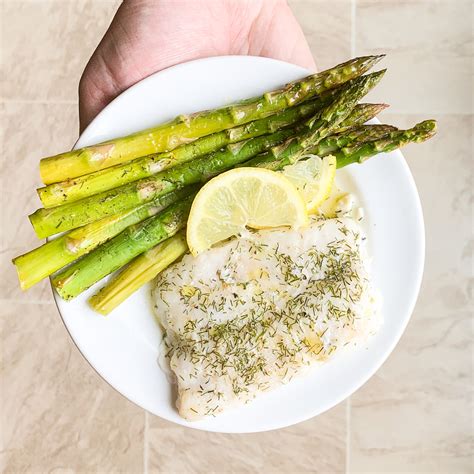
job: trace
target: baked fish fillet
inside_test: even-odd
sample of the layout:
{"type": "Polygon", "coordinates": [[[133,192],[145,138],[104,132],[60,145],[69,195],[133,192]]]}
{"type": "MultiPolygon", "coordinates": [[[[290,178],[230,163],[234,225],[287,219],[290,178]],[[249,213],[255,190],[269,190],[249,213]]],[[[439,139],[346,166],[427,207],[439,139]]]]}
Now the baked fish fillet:
{"type": "Polygon", "coordinates": [[[215,415],[233,405],[249,401],[259,393],[289,381],[312,365],[325,361],[336,351],[349,343],[363,343],[379,326],[378,303],[370,282],[363,236],[357,222],[349,217],[316,221],[302,231],[268,230],[248,234],[195,257],[187,255],[179,262],[172,265],[157,278],[153,291],[155,310],[165,332],[162,350],[176,379],[178,390],[177,407],[181,416],[188,420],[196,420],[208,415],[215,415]]]}

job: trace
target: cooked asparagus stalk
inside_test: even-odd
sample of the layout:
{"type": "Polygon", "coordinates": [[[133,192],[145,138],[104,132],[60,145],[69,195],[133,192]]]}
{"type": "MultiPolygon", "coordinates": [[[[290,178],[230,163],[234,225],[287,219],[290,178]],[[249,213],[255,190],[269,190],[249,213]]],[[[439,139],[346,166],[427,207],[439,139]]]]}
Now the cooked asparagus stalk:
{"type": "MultiPolygon", "coordinates": [[[[345,146],[377,139],[386,135],[391,131],[398,130],[393,126],[384,124],[366,125],[362,124],[373,118],[382,110],[389,106],[385,104],[358,104],[351,113],[338,127],[333,134],[324,138],[317,144],[305,152],[318,155],[322,157],[330,154],[345,146]]],[[[255,166],[264,159],[260,156],[242,164],[242,166],[255,166]]]]}
{"type": "MultiPolygon", "coordinates": [[[[183,145],[169,152],[149,155],[124,164],[118,165],[86,175],[58,183],[54,183],[37,190],[43,206],[47,208],[78,200],[141,179],[151,176],[159,172],[217,150],[228,144],[274,132],[280,129],[293,125],[299,120],[306,118],[315,113],[317,109],[324,105],[334,95],[327,93],[320,98],[312,100],[262,119],[230,129],[200,138],[189,144],[183,145]]],[[[386,108],[386,104],[358,104],[348,118],[340,124],[342,129],[366,122],[377,115],[380,111],[386,108]]],[[[328,92],[338,91],[334,89],[328,92]]]]}
{"type": "Polygon", "coordinates": [[[391,132],[396,131],[396,127],[389,125],[376,125],[361,125],[329,136],[320,141],[317,145],[306,150],[305,153],[317,155],[321,157],[337,152],[341,149],[348,146],[353,146],[370,141],[379,139],[386,136],[391,132]]]}
{"type": "Polygon", "coordinates": [[[337,132],[341,132],[347,129],[357,125],[361,125],[378,115],[382,111],[389,107],[388,104],[376,104],[365,103],[361,104],[358,104],[353,110],[347,119],[342,122],[337,132]]]}
{"type": "Polygon", "coordinates": [[[337,159],[337,168],[341,168],[353,163],[362,163],[372,156],[381,153],[387,153],[404,146],[409,143],[417,143],[425,141],[436,134],[437,124],[435,120],[427,120],[417,124],[412,128],[405,130],[398,130],[390,132],[382,138],[372,141],[356,143],[352,146],[341,148],[338,152],[334,153],[337,159]]]}
{"type": "Polygon", "coordinates": [[[127,228],[119,234],[72,264],[64,270],[53,276],[52,283],[61,297],[66,300],[74,298],[99,280],[130,262],[134,258],[172,236],[186,225],[186,221],[195,193],[174,204],[159,214],[127,228]]]}
{"type": "Polygon", "coordinates": [[[171,150],[184,143],[188,143],[194,139],[262,118],[309,99],[363,74],[384,56],[368,56],[350,60],[335,67],[291,83],[282,88],[251,99],[245,100],[236,104],[213,110],[178,117],[172,121],[128,136],[112,140],[96,145],[64,153],[43,159],[40,164],[40,174],[44,183],[49,184],[80,176],[143,156],[158,152],[171,150]]]}
{"type": "MultiPolygon", "coordinates": [[[[133,239],[128,235],[130,232],[125,231],[75,263],[53,278],[53,283],[62,297],[68,299],[76,296],[97,281],[125,264],[137,255],[149,249],[161,241],[163,233],[159,234],[160,239],[155,239],[154,226],[153,222],[159,222],[162,215],[166,215],[178,205],[176,203],[163,213],[140,224],[138,230],[132,227],[133,239]],[[150,230],[144,224],[150,222],[150,230]],[[146,237],[140,239],[141,234],[146,237]],[[151,236],[146,238],[148,232],[151,236]]],[[[323,109],[316,119],[309,121],[304,128],[304,132],[294,138],[283,148],[274,148],[272,151],[275,161],[283,165],[292,162],[292,156],[299,156],[304,148],[316,143],[349,116],[357,101],[373,87],[384,73],[380,72],[355,79],[353,84],[342,90],[333,103],[323,109]]],[[[225,161],[225,168],[221,169],[221,162],[207,169],[210,162],[206,158],[203,164],[204,174],[201,170],[196,181],[205,180],[218,173],[244,160],[240,159],[229,165],[229,161],[225,161]]],[[[244,143],[231,157],[234,161],[241,154],[247,143],[261,138],[255,138],[244,143]]],[[[181,212],[183,220],[179,226],[184,228],[187,212],[181,212]]],[[[179,172],[179,180],[184,173],[195,173],[198,168],[194,166],[192,171],[179,172]]],[[[163,186],[160,181],[158,188],[160,191],[163,186]]],[[[102,206],[108,202],[98,201],[102,206]]],[[[171,182],[168,176],[166,183],[171,182]]],[[[177,167],[167,172],[175,171],[177,167]]],[[[153,193],[157,182],[151,192],[153,193]]],[[[132,199],[134,194],[129,194],[132,199]]],[[[202,160],[196,160],[193,164],[202,160]]]]}
{"type": "MultiPolygon", "coordinates": [[[[147,257],[139,257],[135,260],[115,279],[109,282],[95,295],[90,300],[93,308],[102,314],[108,314],[131,294],[138,289],[138,280],[143,285],[155,277],[165,268],[183,255],[187,250],[187,245],[179,245],[179,252],[174,253],[163,247],[156,249],[156,253],[149,252],[147,257]],[[161,268],[161,258],[165,262],[161,268]],[[134,276],[140,274],[140,280],[134,276]]],[[[430,120],[418,124],[407,130],[393,131],[393,127],[384,125],[380,126],[370,126],[366,134],[358,134],[356,140],[359,145],[331,151],[338,159],[338,169],[353,163],[361,163],[370,157],[382,152],[388,152],[412,142],[417,143],[431,138],[436,132],[436,121],[430,120]],[[372,132],[376,130],[380,133],[386,132],[384,138],[366,143],[364,141],[373,138],[372,132]],[[384,129],[379,127],[388,127],[384,129]]],[[[174,249],[177,244],[170,242],[170,249],[174,249]]],[[[313,148],[309,152],[321,153],[313,148]]],[[[327,138],[332,140],[333,136],[327,138]]]]}
{"type": "Polygon", "coordinates": [[[307,122],[307,131],[299,136],[293,136],[280,145],[275,146],[251,160],[246,162],[243,166],[256,166],[263,167],[274,170],[278,170],[299,160],[304,154],[308,148],[316,146],[321,140],[330,135],[340,127],[343,122],[349,118],[358,101],[371,89],[378,83],[386,71],[384,70],[378,72],[366,75],[353,80],[334,101],[334,102],[322,110],[320,114],[307,122]]]}
{"type": "Polygon", "coordinates": [[[169,152],[160,153],[146,156],[127,163],[118,165],[89,174],[65,181],[48,185],[37,190],[43,206],[47,208],[74,201],[148,177],[172,167],[192,160],[215,151],[229,144],[271,133],[283,128],[293,125],[297,122],[314,114],[323,103],[322,99],[315,99],[262,119],[209,135],[198,139],[193,142],[181,146],[169,152]]]}
{"type": "Polygon", "coordinates": [[[101,314],[106,315],[118,306],[142,286],[153,279],[162,271],[184,254],[188,249],[184,232],[180,232],[159,244],[155,247],[138,256],[114,278],[96,294],[88,300],[93,309],[101,314]]]}
{"type": "Polygon", "coordinates": [[[296,134],[294,129],[286,129],[267,135],[228,145],[223,149],[195,160],[190,163],[184,163],[148,178],[130,183],[120,187],[60,206],[46,209],[39,209],[29,217],[37,235],[41,238],[84,225],[107,216],[119,213],[191,184],[202,182],[217,174],[230,168],[235,164],[250,158],[296,134]]]}
{"type": "Polygon", "coordinates": [[[377,126],[368,126],[362,134],[357,128],[352,136],[354,140],[350,139],[351,133],[345,133],[328,137],[315,145],[308,146],[301,152],[292,155],[282,164],[281,160],[276,160],[268,151],[246,162],[243,166],[256,166],[278,171],[287,164],[293,163],[308,154],[315,154],[324,156],[330,153],[337,157],[337,169],[357,162],[362,163],[366,159],[379,153],[392,151],[409,143],[416,143],[424,141],[435,135],[436,131],[436,121],[428,120],[415,125],[412,129],[399,130],[387,125],[377,126]]]}
{"type": "MultiPolygon", "coordinates": [[[[195,191],[195,187],[190,186],[134,208],[126,210],[119,214],[107,217],[66,233],[25,254],[14,259],[12,263],[16,265],[21,288],[25,290],[56,271],[62,268],[116,235],[127,227],[156,214],[170,204],[195,191]]],[[[308,152],[323,156],[337,152],[344,147],[360,144],[380,138],[397,129],[389,125],[367,125],[354,128],[338,134],[329,136],[322,140],[308,152]]]]}
{"type": "Polygon", "coordinates": [[[87,253],[121,232],[129,226],[142,221],[147,218],[157,214],[171,204],[178,201],[197,190],[196,187],[191,186],[169,194],[135,208],[129,209],[118,214],[109,216],[64,234],[23,255],[16,257],[13,261],[16,267],[21,288],[25,290],[87,253]]]}
{"type": "Polygon", "coordinates": [[[301,152],[310,145],[314,146],[320,139],[328,135],[340,125],[350,114],[359,100],[373,87],[378,83],[385,71],[381,71],[357,78],[343,87],[332,103],[325,107],[303,127],[286,129],[267,135],[228,145],[224,149],[197,159],[189,163],[184,163],[150,177],[77,201],[53,208],[38,210],[30,216],[30,220],[38,236],[43,237],[80,226],[109,215],[117,213],[136,206],[187,185],[206,181],[212,177],[237,165],[268,149],[270,158],[275,162],[277,155],[284,166],[287,155],[296,157],[296,148],[301,152]],[[281,147],[275,146],[287,140],[281,147]]]}

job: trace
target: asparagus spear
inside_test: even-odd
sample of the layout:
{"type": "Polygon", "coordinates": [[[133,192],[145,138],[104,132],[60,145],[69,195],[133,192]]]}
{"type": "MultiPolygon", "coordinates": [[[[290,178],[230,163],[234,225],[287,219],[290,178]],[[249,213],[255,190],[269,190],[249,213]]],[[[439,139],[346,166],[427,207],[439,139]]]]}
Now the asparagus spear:
{"type": "MultiPolygon", "coordinates": [[[[95,295],[90,300],[92,307],[101,314],[108,314],[129,296],[138,289],[139,284],[145,284],[162,271],[160,264],[162,258],[164,262],[163,269],[179,258],[187,251],[187,245],[178,247],[181,251],[174,253],[163,248],[156,248],[155,253],[149,252],[146,258],[137,257],[117,278],[110,281],[95,295]],[[139,280],[135,275],[140,274],[139,280]]],[[[430,120],[415,125],[412,129],[396,131],[390,131],[393,127],[384,125],[380,127],[388,127],[386,137],[381,139],[365,143],[364,140],[373,138],[372,133],[359,134],[356,140],[360,140],[358,145],[334,153],[338,159],[338,169],[353,163],[361,163],[368,158],[381,152],[388,152],[412,142],[417,143],[431,138],[436,132],[436,121],[430,120]]],[[[378,130],[381,134],[383,129],[378,126],[369,126],[371,131],[378,130]]],[[[176,236],[170,239],[170,249],[174,249],[178,243],[171,242],[176,236]]],[[[345,135],[341,134],[340,139],[345,135]]]]}
{"type": "Polygon", "coordinates": [[[112,140],[96,145],[64,153],[43,159],[40,164],[40,174],[44,183],[48,184],[80,176],[146,155],[158,152],[171,150],[182,144],[203,136],[262,118],[304,101],[320,94],[366,72],[384,56],[380,55],[356,58],[317,74],[311,75],[272,92],[225,107],[209,111],[205,111],[190,115],[180,116],[170,122],[125,137],[112,140]]]}
{"type": "Polygon", "coordinates": [[[346,129],[357,125],[361,125],[371,119],[375,117],[382,111],[389,106],[386,104],[373,104],[366,103],[362,104],[358,104],[351,113],[348,118],[341,123],[338,132],[341,132],[346,129]]]}
{"type": "MultiPolygon", "coordinates": [[[[153,224],[150,224],[150,231],[145,227],[140,227],[140,232],[133,230],[133,234],[145,235],[143,239],[136,237],[130,238],[126,231],[89,254],[63,271],[52,280],[62,298],[69,299],[76,296],[97,281],[127,263],[130,259],[147,250],[162,240],[153,240],[153,224]],[[146,238],[147,231],[151,233],[151,238],[146,238]]],[[[272,149],[275,161],[282,163],[281,167],[290,162],[293,156],[299,156],[304,148],[315,144],[324,136],[346,119],[358,100],[379,81],[384,72],[380,72],[355,79],[353,84],[349,84],[332,103],[321,111],[320,118],[312,119],[304,128],[304,132],[292,139],[283,149],[277,148],[272,149]]],[[[208,178],[242,161],[242,150],[246,147],[246,143],[261,139],[255,138],[241,145],[239,150],[233,155],[234,163],[226,162],[223,170],[220,163],[208,168],[210,161],[205,159],[201,168],[194,166],[192,171],[180,171],[178,176],[181,183],[183,174],[191,176],[198,170],[197,181],[208,178]],[[234,159],[239,156],[238,160],[234,159]]],[[[154,194],[156,185],[160,193],[163,186],[160,182],[155,182],[150,194],[154,194]]],[[[143,223],[159,221],[161,216],[156,216],[143,223]]],[[[183,213],[183,221],[180,227],[184,227],[187,214],[183,213]]],[[[128,194],[132,198],[140,193],[128,194]]],[[[106,204],[107,201],[100,200],[99,203],[106,204]]],[[[177,167],[167,172],[176,171],[177,167]]],[[[168,174],[167,183],[171,182],[168,174]]],[[[123,190],[120,195],[125,196],[123,190]]],[[[171,211],[166,210],[163,215],[171,211]]],[[[168,209],[175,208],[176,204],[168,209]]]]}
{"type": "MultiPolygon", "coordinates": [[[[109,216],[64,234],[25,254],[15,258],[12,262],[16,265],[21,288],[25,290],[62,268],[107,240],[113,237],[129,226],[139,222],[159,212],[170,204],[184,197],[195,190],[194,186],[190,186],[134,208],[129,209],[115,215],[109,216]]],[[[328,136],[308,152],[323,156],[336,152],[343,147],[377,139],[396,129],[388,125],[370,125],[358,127],[335,135],[328,136]]]]}
{"type": "Polygon", "coordinates": [[[357,145],[365,142],[379,139],[386,136],[391,132],[396,131],[396,127],[389,125],[377,125],[363,125],[346,130],[327,137],[322,140],[316,145],[305,151],[308,154],[314,154],[322,157],[336,152],[345,147],[357,145]]]}
{"type": "Polygon", "coordinates": [[[387,153],[404,146],[409,143],[417,143],[425,141],[436,134],[437,124],[435,120],[426,120],[415,125],[413,128],[405,130],[398,130],[390,132],[385,136],[377,140],[366,142],[362,142],[345,148],[341,148],[338,152],[334,153],[337,159],[337,169],[355,163],[362,163],[372,156],[381,153],[387,153]]]}
{"type": "MultiPolygon", "coordinates": [[[[169,152],[149,155],[124,164],[120,164],[103,170],[58,183],[54,183],[38,189],[37,191],[44,207],[50,207],[74,201],[141,179],[145,178],[182,163],[190,161],[198,157],[215,151],[229,144],[274,132],[280,129],[293,125],[298,121],[314,114],[325,102],[319,98],[287,109],[265,118],[206,136],[188,144],[183,145],[169,152]]],[[[327,94],[325,101],[329,101],[332,96],[327,94]]]]}
{"type": "Polygon", "coordinates": [[[297,161],[307,152],[306,149],[316,146],[321,140],[330,135],[340,127],[345,120],[347,125],[351,113],[355,107],[357,102],[363,96],[380,81],[386,71],[384,70],[378,72],[366,75],[353,80],[337,98],[332,104],[322,110],[321,114],[311,119],[307,123],[308,129],[303,135],[291,137],[281,145],[275,146],[269,150],[246,162],[243,166],[256,166],[263,167],[274,170],[278,170],[297,161]]]}
{"type": "Polygon", "coordinates": [[[185,163],[156,174],[152,177],[130,183],[120,187],[60,206],[46,209],[39,209],[29,217],[35,231],[40,238],[78,227],[102,218],[108,215],[112,215],[134,207],[191,184],[205,181],[214,175],[231,168],[234,164],[246,160],[294,135],[295,129],[287,129],[227,146],[223,149],[195,160],[190,163],[185,163]]]}
{"type": "Polygon", "coordinates": [[[186,225],[186,221],[195,193],[178,202],[173,204],[160,214],[149,218],[138,224],[129,227],[117,235],[54,276],[51,281],[62,299],[68,300],[73,298],[104,277],[125,265],[134,258],[172,236],[186,225]]]}
{"type": "MultiPolygon", "coordinates": [[[[379,138],[387,132],[397,128],[388,125],[372,126],[367,126],[371,128],[355,127],[358,125],[363,124],[374,117],[381,111],[389,106],[385,104],[357,104],[347,118],[340,123],[334,133],[322,139],[319,143],[312,146],[310,150],[304,152],[321,156],[325,156],[338,149],[351,143],[361,134],[363,140],[368,133],[373,139],[379,138]]],[[[270,152],[256,156],[256,157],[242,164],[241,166],[249,166],[268,167],[272,169],[281,169],[281,165],[276,163],[274,154],[270,152]]]]}
{"type": "MultiPolygon", "coordinates": [[[[12,262],[16,265],[21,288],[25,290],[95,248],[102,243],[118,234],[127,227],[159,212],[167,206],[196,190],[193,185],[134,208],[126,210],[119,214],[109,216],[82,227],[73,230],[21,256],[15,258],[12,262]]],[[[368,125],[359,127],[334,135],[328,136],[308,152],[323,156],[336,152],[343,147],[352,146],[382,137],[396,128],[388,125],[368,125]]]]}
{"type": "Polygon", "coordinates": [[[159,244],[136,258],[105,286],[88,300],[93,309],[103,315],[107,315],[142,286],[154,278],[167,267],[183,255],[188,249],[186,241],[185,233],[181,232],[159,244]]]}
{"type": "MultiPolygon", "coordinates": [[[[58,183],[54,183],[37,190],[43,206],[47,208],[78,200],[152,175],[181,163],[186,162],[219,149],[228,144],[263,135],[294,124],[299,120],[307,117],[315,113],[317,109],[326,104],[334,97],[334,92],[339,89],[333,89],[319,98],[312,100],[259,120],[201,138],[189,144],[183,145],[170,152],[149,155],[124,164],[118,165],[86,175],[58,183]]],[[[348,118],[340,124],[342,129],[361,124],[374,117],[382,110],[386,108],[386,104],[358,104],[348,118]]]]}
{"type": "Polygon", "coordinates": [[[160,212],[172,203],[176,202],[198,189],[191,186],[164,196],[135,208],[129,209],[118,214],[109,216],[64,234],[23,255],[16,257],[13,261],[16,267],[21,288],[25,290],[97,247],[104,242],[120,233],[126,228],[160,212]]]}
{"type": "Polygon", "coordinates": [[[325,107],[303,127],[283,130],[267,135],[228,145],[222,150],[197,159],[189,163],[184,163],[150,177],[77,201],[53,208],[38,210],[30,216],[30,220],[38,236],[43,237],[74,228],[138,205],[190,184],[206,181],[212,177],[237,165],[264,151],[274,147],[268,155],[274,162],[278,156],[284,167],[286,156],[296,157],[295,149],[301,151],[311,145],[315,145],[320,139],[328,135],[346,119],[360,98],[379,82],[385,71],[381,71],[357,78],[344,86],[331,104],[325,107]],[[274,146],[288,140],[280,147],[274,146]]]}

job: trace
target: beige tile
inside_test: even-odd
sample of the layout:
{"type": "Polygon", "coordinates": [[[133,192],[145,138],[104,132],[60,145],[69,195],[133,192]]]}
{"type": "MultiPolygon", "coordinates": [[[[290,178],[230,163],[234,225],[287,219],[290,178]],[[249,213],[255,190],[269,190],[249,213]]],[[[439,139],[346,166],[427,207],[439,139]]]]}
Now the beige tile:
{"type": "Polygon", "coordinates": [[[356,32],[356,54],[361,54],[386,52],[387,56],[382,65],[389,68],[384,80],[371,95],[373,100],[380,100],[392,104],[392,111],[398,113],[472,113],[472,2],[445,0],[412,0],[408,1],[392,0],[358,0],[355,20],[356,32]]]}
{"type": "Polygon", "coordinates": [[[1,408],[5,466],[3,472],[39,472],[143,472],[143,438],[144,412],[126,400],[103,381],[85,361],[71,341],[53,304],[27,304],[3,303],[1,323],[2,364],[1,371],[2,401],[1,408]]]}
{"type": "Polygon", "coordinates": [[[318,67],[319,71],[333,66],[350,58],[351,54],[351,0],[290,0],[289,3],[305,34],[318,67]]]}
{"type": "Polygon", "coordinates": [[[3,13],[2,53],[3,57],[2,95],[10,100],[18,99],[55,100],[76,100],[78,83],[83,69],[109,24],[120,1],[90,1],[60,0],[56,1],[42,0],[40,1],[11,1],[4,4],[3,13]]]}
{"type": "MultiPolygon", "coordinates": [[[[425,275],[421,293],[413,317],[399,345],[377,375],[352,397],[350,456],[349,472],[420,472],[465,473],[472,472],[471,434],[472,430],[472,309],[472,219],[470,213],[473,199],[471,147],[472,116],[447,116],[439,118],[439,136],[426,144],[408,147],[404,152],[416,180],[424,209],[427,241],[425,275]]],[[[415,116],[406,117],[386,114],[385,120],[405,127],[422,118],[415,116]]]]}
{"type": "Polygon", "coordinates": [[[311,420],[285,429],[256,434],[236,435],[210,433],[184,428],[154,417],[150,416],[148,433],[149,447],[149,472],[172,473],[253,473],[257,472],[278,473],[292,473],[313,472],[337,474],[345,471],[346,413],[345,403],[343,403],[331,410],[311,420]]]}
{"type": "Polygon", "coordinates": [[[2,120],[4,133],[0,180],[2,188],[1,201],[2,212],[1,217],[1,225],[2,229],[0,258],[4,275],[0,282],[0,299],[21,299],[25,301],[52,301],[51,291],[47,281],[40,283],[23,294],[19,288],[14,267],[10,262],[12,258],[43,243],[36,236],[27,217],[32,212],[41,205],[34,189],[42,185],[39,177],[38,162],[41,157],[57,153],[71,148],[77,137],[78,126],[77,119],[77,106],[73,104],[23,104],[8,103],[3,106],[2,120]]]}
{"type": "Polygon", "coordinates": [[[435,118],[438,123],[438,133],[434,138],[422,144],[412,144],[402,150],[415,179],[423,209],[426,232],[426,252],[425,275],[431,277],[455,273],[465,278],[472,272],[469,263],[469,247],[472,242],[472,217],[470,213],[474,198],[472,148],[473,115],[460,116],[452,115],[440,116],[427,113],[423,115],[401,115],[386,113],[381,115],[381,120],[404,128],[428,118],[435,118]]]}

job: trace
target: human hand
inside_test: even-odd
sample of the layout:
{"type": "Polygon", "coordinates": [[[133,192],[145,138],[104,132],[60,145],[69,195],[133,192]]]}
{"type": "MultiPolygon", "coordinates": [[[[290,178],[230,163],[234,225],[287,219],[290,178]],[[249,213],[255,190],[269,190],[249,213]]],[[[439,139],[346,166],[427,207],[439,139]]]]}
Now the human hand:
{"type": "Polygon", "coordinates": [[[105,35],[85,68],[79,87],[80,126],[82,131],[109,102],[127,88],[151,74],[178,63],[209,56],[226,55],[252,55],[269,57],[290,62],[314,71],[315,63],[301,29],[285,0],[124,0],[105,35]]]}

